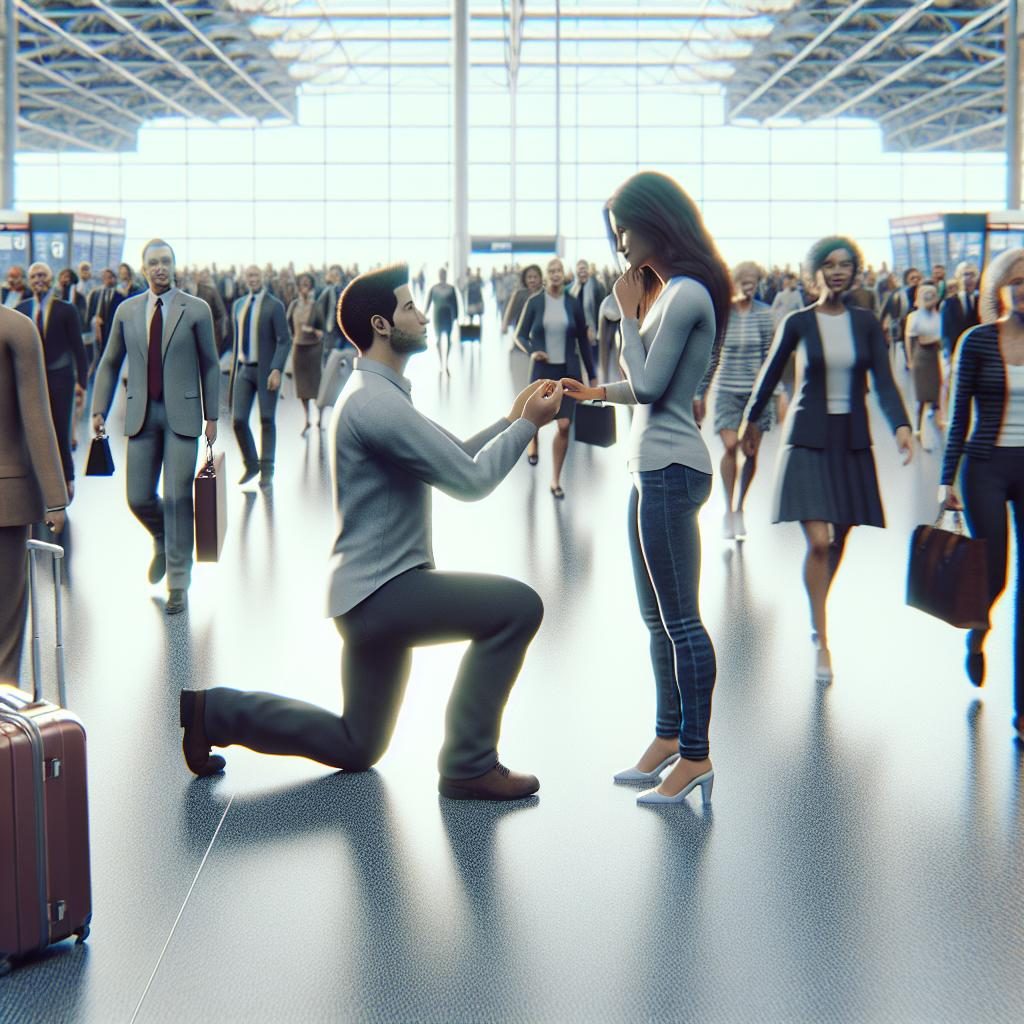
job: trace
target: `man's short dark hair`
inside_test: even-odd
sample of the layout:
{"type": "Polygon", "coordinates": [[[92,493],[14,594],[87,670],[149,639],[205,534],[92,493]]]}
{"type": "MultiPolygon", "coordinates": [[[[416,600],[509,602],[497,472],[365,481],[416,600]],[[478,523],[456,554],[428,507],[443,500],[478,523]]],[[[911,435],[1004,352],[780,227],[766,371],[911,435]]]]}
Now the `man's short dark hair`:
{"type": "Polygon", "coordinates": [[[905,285],[909,283],[909,279],[910,275],[916,273],[920,273],[917,267],[909,267],[903,274],[902,280],[905,285]]]}
{"type": "Polygon", "coordinates": [[[343,291],[338,301],[336,315],[338,325],[348,340],[362,353],[372,346],[374,339],[374,332],[370,322],[373,316],[381,315],[393,325],[397,304],[396,290],[409,282],[409,268],[407,263],[398,263],[364,273],[356,277],[343,291]]]}
{"type": "Polygon", "coordinates": [[[176,263],[176,260],[173,248],[168,242],[160,238],[153,238],[145,244],[142,250],[142,260],[143,266],[145,266],[147,253],[151,248],[158,247],[166,247],[171,250],[172,256],[172,262],[176,263]]]}

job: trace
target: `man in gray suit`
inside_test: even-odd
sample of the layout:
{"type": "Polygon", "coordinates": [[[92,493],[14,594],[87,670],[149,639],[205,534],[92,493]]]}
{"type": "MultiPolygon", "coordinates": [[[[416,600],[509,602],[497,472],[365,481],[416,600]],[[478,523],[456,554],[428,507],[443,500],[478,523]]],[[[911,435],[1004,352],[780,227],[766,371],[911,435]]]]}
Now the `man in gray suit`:
{"type": "Polygon", "coordinates": [[[276,444],[276,412],[281,380],[291,343],[284,306],[265,286],[263,272],[253,264],[244,271],[249,293],[234,302],[232,313],[234,328],[234,347],[229,391],[234,431],[240,447],[245,468],[239,483],[243,485],[260,473],[260,486],[269,486],[273,479],[276,444]],[[249,423],[253,402],[258,397],[261,425],[261,448],[258,454],[249,423]]]}
{"type": "Polygon", "coordinates": [[[198,441],[205,420],[205,435],[211,446],[217,438],[220,373],[211,309],[204,301],[175,288],[174,250],[163,240],[153,239],[143,249],[143,269],[149,289],[118,304],[104,354],[97,371],[93,402],[93,427],[101,431],[108,413],[123,360],[128,355],[128,377],[125,431],[127,437],[127,495],[130,508],[154,538],[155,550],[147,578],[155,584],[167,574],[169,594],[165,612],[174,614],[185,611],[194,544],[193,487],[198,441]],[[156,492],[163,472],[163,501],[156,492]]]}

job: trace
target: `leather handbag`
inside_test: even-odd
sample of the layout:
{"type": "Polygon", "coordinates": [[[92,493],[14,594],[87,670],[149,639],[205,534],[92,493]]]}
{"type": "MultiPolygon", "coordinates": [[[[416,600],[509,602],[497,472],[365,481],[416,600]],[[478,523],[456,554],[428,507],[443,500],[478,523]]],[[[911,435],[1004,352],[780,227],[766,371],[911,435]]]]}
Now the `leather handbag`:
{"type": "Polygon", "coordinates": [[[225,457],[223,453],[214,454],[212,445],[208,442],[207,459],[194,480],[194,503],[196,560],[200,562],[215,562],[219,560],[226,532],[227,518],[226,477],[224,466],[225,457]]]}
{"type": "Polygon", "coordinates": [[[989,629],[989,603],[987,573],[987,542],[983,539],[973,539],[966,534],[962,516],[954,512],[953,531],[942,529],[942,514],[934,525],[920,525],[914,531],[910,547],[906,601],[908,605],[961,629],[989,629]]]}
{"type": "Polygon", "coordinates": [[[575,439],[581,442],[602,447],[608,447],[616,443],[616,422],[614,405],[598,402],[579,402],[575,410],[575,439]]]}
{"type": "Polygon", "coordinates": [[[110,448],[109,440],[105,433],[105,429],[101,427],[92,441],[87,461],[85,473],[88,476],[111,476],[114,472],[114,464],[110,448]]]}

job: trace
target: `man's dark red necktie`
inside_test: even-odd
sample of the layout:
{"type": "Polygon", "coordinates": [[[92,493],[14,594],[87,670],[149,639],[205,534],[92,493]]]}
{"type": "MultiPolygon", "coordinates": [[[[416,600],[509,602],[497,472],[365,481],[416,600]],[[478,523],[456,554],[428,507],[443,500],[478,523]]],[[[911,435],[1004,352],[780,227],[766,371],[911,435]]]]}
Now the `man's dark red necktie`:
{"type": "Polygon", "coordinates": [[[159,400],[162,396],[162,345],[163,319],[161,310],[162,300],[157,298],[154,312],[150,323],[149,334],[148,363],[148,394],[150,399],[159,400]]]}
{"type": "Polygon", "coordinates": [[[36,312],[36,324],[41,340],[45,340],[44,335],[43,308],[42,304],[38,302],[36,312]]]}

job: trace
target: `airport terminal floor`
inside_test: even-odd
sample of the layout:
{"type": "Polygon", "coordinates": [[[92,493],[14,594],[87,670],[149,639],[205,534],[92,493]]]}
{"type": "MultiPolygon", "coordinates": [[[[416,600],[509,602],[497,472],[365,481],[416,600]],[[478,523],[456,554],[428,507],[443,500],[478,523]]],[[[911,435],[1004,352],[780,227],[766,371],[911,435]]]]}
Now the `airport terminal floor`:
{"type": "MultiPolygon", "coordinates": [[[[226,416],[219,445],[227,454],[230,523],[221,562],[196,566],[186,615],[165,616],[162,589],[145,581],[152,545],[124,501],[123,390],[110,417],[118,471],[112,479],[81,477],[88,445],[84,423],[78,438],[79,491],[71,507],[66,614],[69,701],[88,726],[94,918],[86,946],[60,945],[0,981],[0,1017],[6,1024],[216,1022],[1001,1022],[1020,1021],[1024,970],[1024,754],[1011,733],[1011,601],[996,606],[985,688],[974,691],[963,674],[964,635],[904,605],[908,541],[914,525],[935,519],[939,451],[904,466],[875,407],[872,427],[888,528],[855,530],[829,606],[835,682],[818,685],[801,574],[804,542],[796,525],[771,526],[768,511],[778,431],[768,435],[747,508],[748,541],[723,541],[718,439],[704,426],[717,474],[703,516],[702,610],[719,658],[710,744],[717,777],[712,806],[641,807],[612,774],[635,763],[653,736],[654,685],[626,547],[628,410],[618,409],[619,444],[607,449],[571,445],[559,502],[548,492],[553,426],[542,431],[539,466],[522,461],[490,497],[468,505],[434,494],[434,545],[438,567],[501,573],[526,581],[541,593],[547,612],[506,709],[500,751],[503,763],[541,778],[538,797],[506,805],[440,799],[435,771],[445,705],[464,644],[419,649],[393,744],[374,770],[356,775],[231,747],[224,776],[196,780],[181,759],[178,690],[223,685],[279,691],[340,710],[340,640],[325,612],[327,559],[334,533],[325,430],[300,439],[301,410],[287,381],[278,418],[278,466],[273,490],[235,487],[242,463],[226,416]]],[[[482,343],[456,346],[450,380],[439,376],[433,349],[409,366],[416,406],[464,437],[505,413],[526,370],[488,320],[482,343]]]]}

